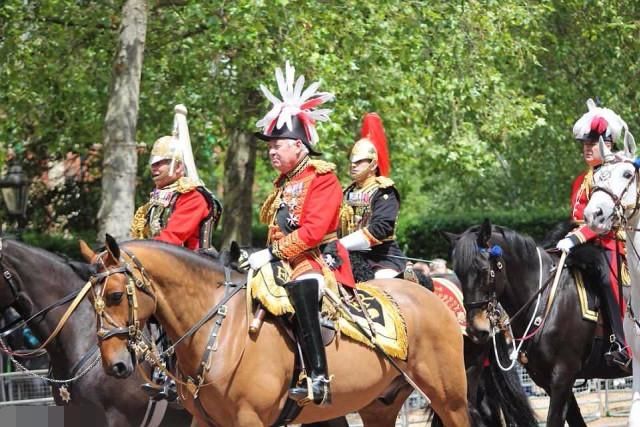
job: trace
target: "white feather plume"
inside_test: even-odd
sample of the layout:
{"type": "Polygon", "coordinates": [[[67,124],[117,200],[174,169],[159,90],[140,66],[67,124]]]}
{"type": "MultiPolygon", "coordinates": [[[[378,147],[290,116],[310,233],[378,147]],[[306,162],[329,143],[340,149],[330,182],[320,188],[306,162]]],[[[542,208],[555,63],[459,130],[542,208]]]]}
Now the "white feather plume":
{"type": "Polygon", "coordinates": [[[260,89],[264,95],[272,104],[270,111],[261,119],[257,121],[256,126],[265,132],[274,128],[281,129],[285,124],[291,131],[293,127],[292,117],[297,116],[304,116],[307,120],[303,121],[308,135],[310,144],[315,145],[319,139],[313,123],[319,121],[324,122],[329,120],[329,114],[333,111],[329,109],[316,109],[317,106],[334,99],[334,94],[327,92],[317,92],[321,82],[313,82],[304,90],[305,78],[302,74],[295,80],[295,68],[286,60],[284,71],[276,67],[275,76],[280,98],[276,96],[263,85],[260,85],[260,89]],[[305,107],[304,103],[310,103],[313,105],[305,107]]]}
{"type": "Polygon", "coordinates": [[[178,141],[178,148],[182,154],[184,169],[184,176],[185,176],[196,182],[200,182],[199,175],[196,167],[192,149],[187,121],[187,108],[182,104],[177,104],[174,109],[175,113],[174,118],[174,126],[173,135],[178,141]]]}
{"type": "Polygon", "coordinates": [[[590,97],[587,101],[588,112],[583,115],[574,125],[573,130],[574,137],[578,139],[590,133],[592,120],[596,117],[602,117],[608,122],[608,130],[614,142],[618,141],[624,130],[628,129],[626,122],[617,114],[612,110],[607,108],[597,107],[594,101],[590,97]]]}

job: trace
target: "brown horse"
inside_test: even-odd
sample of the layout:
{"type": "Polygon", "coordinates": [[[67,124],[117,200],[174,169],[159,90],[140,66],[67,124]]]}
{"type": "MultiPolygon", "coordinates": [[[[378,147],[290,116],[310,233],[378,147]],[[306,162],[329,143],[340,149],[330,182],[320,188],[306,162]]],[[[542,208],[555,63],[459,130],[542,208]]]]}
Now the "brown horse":
{"type": "MultiPolygon", "coordinates": [[[[225,279],[224,265],[182,248],[154,241],[132,241],[119,245],[107,235],[107,251],[97,255],[85,245],[82,249],[83,255],[97,266],[100,273],[93,277],[94,300],[99,318],[100,347],[104,370],[111,375],[124,378],[133,373],[135,362],[130,341],[135,341],[136,331],[152,314],[156,317],[174,343],[180,375],[178,387],[185,406],[203,425],[246,426],[271,425],[276,421],[287,399],[287,392],[294,368],[294,346],[278,323],[268,318],[256,338],[248,334],[246,292],[224,282],[244,283],[246,277],[234,271],[225,279]],[[211,347],[208,370],[194,400],[194,387],[184,379],[197,376],[207,346],[211,347]],[[212,346],[208,339],[213,331],[217,331],[217,340],[212,346]],[[225,309],[218,308],[223,301],[225,309]]],[[[370,281],[373,286],[386,290],[400,306],[406,323],[408,340],[408,356],[406,361],[396,360],[397,364],[431,400],[433,409],[447,426],[469,426],[462,335],[454,316],[433,294],[418,285],[398,279],[370,281]]],[[[294,422],[307,423],[330,419],[363,409],[369,405],[374,416],[361,412],[366,426],[394,426],[400,404],[389,405],[386,410],[376,400],[403,378],[386,358],[378,352],[341,335],[326,348],[332,383],[333,403],[327,407],[305,406],[294,422]]],[[[406,398],[406,387],[402,394],[406,398]]]]}

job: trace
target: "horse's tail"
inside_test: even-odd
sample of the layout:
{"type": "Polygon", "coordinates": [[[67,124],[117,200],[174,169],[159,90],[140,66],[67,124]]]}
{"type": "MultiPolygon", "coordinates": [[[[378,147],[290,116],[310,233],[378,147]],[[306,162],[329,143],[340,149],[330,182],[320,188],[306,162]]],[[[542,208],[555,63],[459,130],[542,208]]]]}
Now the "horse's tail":
{"type": "MultiPolygon", "coordinates": [[[[490,427],[504,425],[508,426],[531,427],[538,425],[534,412],[530,405],[529,400],[522,387],[516,370],[504,371],[498,366],[493,348],[489,348],[489,366],[482,371],[478,388],[477,406],[469,408],[472,425],[478,427],[490,427]]],[[[510,348],[506,342],[504,334],[497,334],[496,339],[498,354],[503,364],[509,360],[509,352],[510,348]]],[[[432,426],[443,426],[442,422],[434,412],[432,426]]]]}
{"type": "MultiPolygon", "coordinates": [[[[538,426],[535,414],[531,406],[528,398],[522,387],[516,368],[504,372],[498,365],[495,359],[495,355],[492,348],[489,352],[490,366],[483,371],[483,379],[486,389],[486,395],[490,407],[497,407],[501,410],[507,425],[524,426],[538,426]]],[[[496,336],[496,342],[498,350],[498,354],[502,363],[509,360],[509,352],[510,348],[506,341],[503,333],[496,336]]]]}

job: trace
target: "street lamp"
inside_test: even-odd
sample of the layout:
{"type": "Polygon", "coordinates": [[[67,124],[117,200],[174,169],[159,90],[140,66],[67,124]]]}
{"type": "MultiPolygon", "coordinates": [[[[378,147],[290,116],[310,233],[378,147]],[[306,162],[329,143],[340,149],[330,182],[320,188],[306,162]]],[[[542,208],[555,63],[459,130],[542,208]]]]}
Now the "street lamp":
{"type": "Polygon", "coordinates": [[[22,221],[26,216],[26,210],[28,198],[28,192],[29,182],[20,164],[13,160],[9,164],[7,174],[0,179],[0,188],[4,202],[10,217],[18,222],[18,228],[17,233],[20,235],[22,221]]]}

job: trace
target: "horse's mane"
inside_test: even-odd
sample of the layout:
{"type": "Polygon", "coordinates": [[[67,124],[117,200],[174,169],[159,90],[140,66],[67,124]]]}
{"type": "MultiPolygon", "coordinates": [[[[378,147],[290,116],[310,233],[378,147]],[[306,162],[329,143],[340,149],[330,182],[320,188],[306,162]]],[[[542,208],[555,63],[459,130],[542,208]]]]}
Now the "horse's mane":
{"type": "Polygon", "coordinates": [[[540,242],[540,246],[545,249],[549,249],[555,246],[559,240],[565,237],[570,231],[576,227],[576,225],[573,221],[569,220],[565,220],[556,224],[544,237],[540,242]]]}
{"type": "Polygon", "coordinates": [[[220,272],[224,267],[225,257],[223,252],[217,255],[197,252],[180,246],[155,240],[134,240],[121,244],[125,248],[132,248],[137,246],[148,247],[158,250],[178,259],[185,264],[186,268],[192,270],[198,269],[213,272],[220,272]]]}
{"type": "MultiPolygon", "coordinates": [[[[454,258],[455,268],[456,272],[465,272],[471,270],[474,266],[475,259],[479,251],[477,239],[481,226],[475,225],[466,230],[459,238],[456,243],[454,248],[456,255],[454,258]]],[[[522,235],[508,228],[497,225],[492,225],[492,235],[499,234],[505,241],[510,253],[523,259],[527,259],[536,255],[537,246],[534,240],[530,237],[526,235],[522,235]]],[[[503,252],[507,248],[502,248],[503,252]]]]}
{"type": "Polygon", "coordinates": [[[69,268],[82,280],[87,281],[95,272],[88,263],[73,260],[64,254],[56,253],[19,241],[11,239],[6,239],[14,245],[22,250],[30,253],[30,255],[42,257],[46,261],[52,264],[57,265],[61,268],[69,268]]]}

